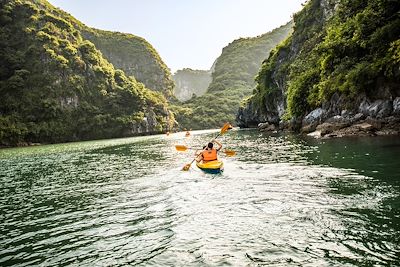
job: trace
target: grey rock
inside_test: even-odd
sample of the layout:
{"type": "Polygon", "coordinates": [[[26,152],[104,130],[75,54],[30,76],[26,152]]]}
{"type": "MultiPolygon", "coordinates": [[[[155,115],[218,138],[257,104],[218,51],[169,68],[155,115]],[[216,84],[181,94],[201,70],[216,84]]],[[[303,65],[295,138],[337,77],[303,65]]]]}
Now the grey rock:
{"type": "Polygon", "coordinates": [[[312,124],[318,124],[321,122],[326,111],[325,110],[321,108],[317,108],[308,114],[308,115],[304,117],[303,122],[303,126],[306,126],[312,124]]]}
{"type": "Polygon", "coordinates": [[[342,110],[340,115],[341,117],[349,119],[355,115],[353,111],[345,109],[343,110],[342,110]]]}
{"type": "Polygon", "coordinates": [[[343,95],[339,95],[338,93],[334,93],[330,99],[329,101],[323,103],[321,108],[325,110],[325,116],[332,116],[341,114],[341,112],[346,102],[346,97],[343,95]]]}
{"type": "Polygon", "coordinates": [[[333,16],[335,7],[335,1],[326,0],[322,0],[320,3],[321,8],[323,12],[323,16],[325,20],[327,20],[333,16]]]}
{"type": "Polygon", "coordinates": [[[244,128],[252,128],[257,127],[259,123],[263,122],[267,122],[275,125],[279,124],[280,118],[283,114],[285,109],[285,100],[283,96],[281,91],[277,91],[267,95],[264,100],[264,105],[262,106],[256,105],[251,99],[244,107],[240,107],[238,112],[236,116],[236,121],[239,127],[244,128]]]}
{"type": "Polygon", "coordinates": [[[261,125],[261,127],[259,127],[260,132],[261,131],[266,131],[264,132],[270,131],[274,131],[276,130],[276,126],[273,124],[264,123],[260,123],[261,125]]]}
{"type": "Polygon", "coordinates": [[[365,98],[360,104],[359,107],[359,113],[362,113],[364,115],[369,115],[369,108],[371,104],[369,100],[365,98]]]}
{"type": "Polygon", "coordinates": [[[351,122],[351,118],[345,117],[338,115],[336,115],[332,117],[327,119],[326,122],[334,124],[350,124],[351,122]]]}
{"type": "Polygon", "coordinates": [[[256,108],[251,102],[244,107],[240,107],[237,114],[236,119],[237,125],[242,128],[254,128],[258,127],[258,124],[262,122],[266,122],[267,120],[266,116],[262,113],[260,109],[256,108]]]}
{"type": "Polygon", "coordinates": [[[392,116],[385,118],[385,123],[394,125],[397,124],[400,126],[400,117],[396,116],[392,116]]]}
{"type": "Polygon", "coordinates": [[[364,115],[369,116],[376,118],[383,118],[388,116],[392,113],[393,107],[393,106],[390,100],[377,100],[372,103],[371,103],[366,99],[360,104],[359,109],[359,111],[364,114],[364,115]]]}
{"type": "Polygon", "coordinates": [[[383,118],[387,117],[391,115],[393,109],[393,105],[391,101],[389,100],[384,100],[382,103],[378,104],[378,111],[377,118],[383,118]]]}
{"type": "Polygon", "coordinates": [[[396,97],[393,102],[393,114],[396,115],[400,115],[400,97],[396,97]]]}
{"type": "Polygon", "coordinates": [[[360,120],[365,118],[365,115],[362,113],[358,113],[352,118],[352,122],[355,122],[360,121],[360,120]]]}
{"type": "Polygon", "coordinates": [[[259,123],[257,127],[258,127],[259,130],[265,129],[266,128],[270,126],[271,125],[267,122],[263,122],[265,123],[259,123]]]}

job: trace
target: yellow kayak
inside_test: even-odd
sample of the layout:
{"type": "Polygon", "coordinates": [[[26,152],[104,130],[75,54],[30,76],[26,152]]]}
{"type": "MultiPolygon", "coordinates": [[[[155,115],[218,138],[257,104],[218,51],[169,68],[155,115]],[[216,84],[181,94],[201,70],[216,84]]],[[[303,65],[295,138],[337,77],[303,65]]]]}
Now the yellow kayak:
{"type": "Polygon", "coordinates": [[[197,167],[204,171],[208,173],[219,173],[223,171],[223,162],[219,160],[214,160],[216,161],[202,162],[196,162],[197,167]]]}

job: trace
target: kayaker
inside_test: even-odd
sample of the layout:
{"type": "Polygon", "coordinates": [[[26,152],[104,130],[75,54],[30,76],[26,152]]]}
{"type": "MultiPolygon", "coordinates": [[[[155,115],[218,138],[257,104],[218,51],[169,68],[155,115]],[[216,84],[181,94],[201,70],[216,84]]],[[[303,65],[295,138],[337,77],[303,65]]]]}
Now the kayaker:
{"type": "Polygon", "coordinates": [[[206,162],[217,160],[218,158],[217,154],[220,149],[222,148],[222,144],[220,143],[216,140],[212,140],[212,142],[208,143],[207,147],[204,149],[196,160],[199,162],[201,161],[206,162]],[[212,143],[216,143],[219,147],[216,149],[214,148],[214,144],[212,143]]]}

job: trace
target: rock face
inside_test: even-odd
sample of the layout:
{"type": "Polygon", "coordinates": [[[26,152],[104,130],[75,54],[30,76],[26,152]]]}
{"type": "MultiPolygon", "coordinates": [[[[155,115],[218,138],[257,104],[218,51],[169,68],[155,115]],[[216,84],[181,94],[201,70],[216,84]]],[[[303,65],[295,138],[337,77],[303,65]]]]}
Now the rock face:
{"type": "MultiPolygon", "coordinates": [[[[274,52],[270,54],[269,58],[264,61],[256,79],[258,84],[257,89],[256,96],[252,97],[247,103],[248,106],[260,106],[260,102],[265,108],[261,110],[257,110],[257,114],[249,114],[255,108],[241,107],[236,118],[237,125],[243,128],[251,127],[255,124],[267,121],[275,124],[279,122],[286,111],[287,105],[287,88],[288,80],[287,65],[299,54],[302,47],[306,41],[305,34],[296,31],[296,19],[295,22],[294,31],[291,36],[278,46],[274,52]],[[261,93],[264,88],[265,92],[261,93]],[[248,121],[247,118],[252,119],[248,121]],[[262,114],[260,117],[258,114],[262,114]]],[[[308,21],[306,27],[312,28],[316,32],[320,31],[327,20],[333,15],[334,3],[328,0],[314,1],[314,9],[319,9],[321,12],[311,20],[308,21]]],[[[307,14],[300,16],[308,16],[307,12],[303,12],[307,14]]],[[[298,128],[295,124],[292,128],[298,128]]],[[[293,121],[297,121],[296,117],[293,121]]]]}
{"type": "Polygon", "coordinates": [[[319,108],[306,115],[302,122],[301,132],[306,133],[315,132],[310,135],[321,137],[333,137],[351,135],[376,135],[397,134],[400,130],[400,125],[397,125],[397,121],[400,121],[399,115],[396,111],[397,104],[396,99],[400,99],[396,97],[395,101],[380,99],[372,101],[365,97],[365,95],[361,95],[354,101],[360,104],[351,110],[341,109],[346,107],[345,102],[337,101],[342,97],[335,96],[328,102],[322,105],[327,109],[319,108]]]}
{"type": "MultiPolygon", "coordinates": [[[[374,36],[394,23],[394,17],[389,18],[373,4],[357,5],[350,1],[328,0],[310,0],[301,11],[294,16],[294,30],[291,36],[275,48],[268,59],[264,61],[256,79],[257,85],[253,93],[238,110],[236,121],[240,127],[257,127],[261,130],[267,129],[266,125],[274,125],[279,129],[291,130],[310,133],[314,136],[338,136],[358,134],[363,135],[372,135],[397,133],[399,128],[396,121],[400,114],[400,62],[379,60],[385,58],[391,53],[400,49],[390,47],[388,43],[393,42],[393,35],[390,40],[376,40],[375,45],[384,51],[390,51],[386,54],[370,50],[357,50],[360,54],[354,54],[350,47],[358,47],[353,39],[337,43],[340,37],[334,32],[343,30],[352,23],[351,16],[366,15],[371,9],[382,17],[381,23],[371,28],[365,40],[372,40],[374,36]],[[389,75],[368,67],[375,64],[391,70],[389,75]],[[354,41],[354,46],[343,44],[354,41]],[[354,67],[357,61],[364,62],[354,67]],[[354,63],[345,65],[348,60],[354,63]],[[344,16],[349,9],[353,10],[344,16]],[[373,58],[378,60],[369,62],[373,58]]],[[[392,12],[399,8],[388,2],[386,8],[392,12]]],[[[393,34],[398,34],[398,30],[391,29],[393,34]]],[[[363,26],[365,22],[356,22],[363,26]]]]}
{"type": "Polygon", "coordinates": [[[245,104],[240,107],[236,119],[237,125],[242,128],[254,127],[263,122],[267,122],[275,125],[279,125],[280,119],[283,115],[285,110],[285,103],[283,100],[283,96],[278,92],[273,92],[276,94],[272,97],[265,99],[265,102],[256,104],[245,104]]]}
{"type": "Polygon", "coordinates": [[[400,115],[400,97],[396,97],[396,98],[393,102],[393,114],[396,115],[400,115]]]}
{"type": "Polygon", "coordinates": [[[364,114],[364,115],[373,117],[374,118],[383,118],[389,116],[392,112],[393,108],[393,104],[392,101],[388,100],[384,100],[380,99],[375,101],[371,103],[366,99],[360,104],[359,109],[360,113],[364,114]]]}
{"type": "Polygon", "coordinates": [[[173,79],[175,83],[174,93],[175,97],[179,99],[180,101],[184,101],[188,100],[194,96],[192,95],[198,96],[202,96],[206,91],[211,82],[211,71],[199,70],[193,70],[188,68],[182,69],[184,70],[179,70],[173,75],[173,79]]]}
{"type": "Polygon", "coordinates": [[[366,136],[389,135],[396,135],[400,134],[400,118],[391,116],[383,119],[373,119],[369,117],[366,119],[353,124],[336,124],[324,123],[317,126],[315,131],[308,134],[310,136],[317,138],[329,138],[333,137],[354,136],[366,136]]]}
{"type": "MultiPolygon", "coordinates": [[[[130,126],[124,131],[123,135],[126,136],[130,136],[148,134],[159,132],[163,129],[162,128],[157,118],[157,114],[151,109],[147,109],[145,113],[144,112],[144,116],[141,120],[132,122],[130,126]]],[[[168,111],[169,110],[164,110],[164,114],[163,115],[167,117],[170,115],[168,111]]]]}
{"type": "Polygon", "coordinates": [[[318,124],[320,124],[323,120],[326,110],[322,109],[323,108],[319,108],[314,110],[304,117],[303,122],[302,120],[303,132],[309,132],[314,130],[318,124]]]}

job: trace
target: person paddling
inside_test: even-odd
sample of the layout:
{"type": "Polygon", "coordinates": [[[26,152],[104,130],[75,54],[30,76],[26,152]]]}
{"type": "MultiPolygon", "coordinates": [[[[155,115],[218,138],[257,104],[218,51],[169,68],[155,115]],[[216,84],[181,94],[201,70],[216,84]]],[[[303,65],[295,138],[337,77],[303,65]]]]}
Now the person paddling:
{"type": "Polygon", "coordinates": [[[219,152],[222,147],[222,144],[216,140],[215,139],[211,141],[213,142],[208,143],[207,147],[200,153],[196,160],[198,162],[202,161],[205,162],[213,161],[218,159],[218,150],[219,152]],[[218,146],[218,148],[216,149],[214,148],[214,144],[212,143],[216,143],[218,146]]]}

